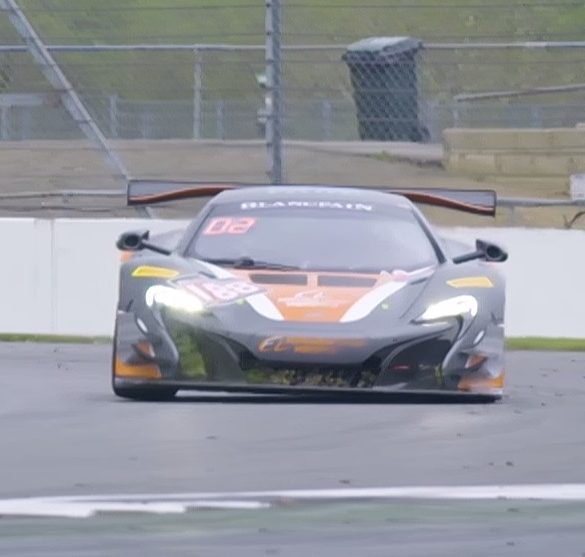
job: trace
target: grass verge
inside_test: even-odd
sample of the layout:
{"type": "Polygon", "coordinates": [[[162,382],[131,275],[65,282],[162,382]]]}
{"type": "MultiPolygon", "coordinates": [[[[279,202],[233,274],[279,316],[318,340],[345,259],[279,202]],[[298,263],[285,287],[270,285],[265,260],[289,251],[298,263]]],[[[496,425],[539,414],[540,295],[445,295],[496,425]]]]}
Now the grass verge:
{"type": "Polygon", "coordinates": [[[585,351],[585,339],[561,338],[533,337],[514,337],[506,339],[506,347],[510,350],[531,350],[554,351],[585,351]]]}
{"type": "MultiPolygon", "coordinates": [[[[506,339],[506,349],[511,350],[571,351],[585,351],[585,339],[536,337],[512,337],[506,339]]],[[[6,334],[0,334],[0,342],[24,342],[47,343],[84,344],[108,344],[112,341],[111,337],[103,336],[89,336],[53,335],[19,334],[6,334]]]]}
{"type": "Polygon", "coordinates": [[[21,334],[13,334],[5,333],[0,335],[0,342],[24,342],[47,343],[82,344],[106,344],[111,342],[111,337],[103,336],[92,336],[56,335],[21,334]]]}

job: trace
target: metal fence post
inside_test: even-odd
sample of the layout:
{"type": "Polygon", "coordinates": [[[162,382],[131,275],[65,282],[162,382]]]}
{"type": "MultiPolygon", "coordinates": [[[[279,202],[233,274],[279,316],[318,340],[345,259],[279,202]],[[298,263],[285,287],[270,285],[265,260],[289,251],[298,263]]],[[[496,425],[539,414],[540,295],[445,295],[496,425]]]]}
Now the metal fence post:
{"type": "Polygon", "coordinates": [[[194,55],[195,59],[194,64],[194,85],[193,108],[193,139],[201,139],[202,135],[202,108],[203,86],[203,53],[198,50],[194,50],[194,55]]]}
{"type": "Polygon", "coordinates": [[[118,95],[109,95],[109,118],[110,138],[115,139],[118,137],[118,95]]]}
{"type": "Polygon", "coordinates": [[[268,98],[266,130],[266,142],[269,155],[269,172],[271,183],[276,184],[282,183],[283,179],[282,158],[282,60],[281,56],[282,22],[282,9],[281,0],[266,0],[266,53],[265,57],[267,78],[266,87],[268,98]]]}
{"type": "Polygon", "coordinates": [[[330,141],[332,136],[332,106],[331,101],[327,100],[323,100],[321,104],[321,109],[323,125],[323,131],[322,140],[330,141]]]}
{"type": "Polygon", "coordinates": [[[216,127],[217,139],[221,140],[225,140],[225,101],[219,100],[216,104],[216,127]]]}
{"type": "Polygon", "coordinates": [[[6,140],[10,139],[9,120],[9,114],[10,108],[3,104],[0,109],[0,140],[6,140]]]}

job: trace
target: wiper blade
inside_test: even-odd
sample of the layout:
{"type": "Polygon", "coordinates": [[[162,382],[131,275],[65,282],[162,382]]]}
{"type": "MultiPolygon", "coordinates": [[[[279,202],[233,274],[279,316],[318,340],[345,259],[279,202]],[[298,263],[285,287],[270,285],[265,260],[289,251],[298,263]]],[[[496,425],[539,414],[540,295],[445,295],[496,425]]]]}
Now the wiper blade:
{"type": "Polygon", "coordinates": [[[202,260],[208,263],[221,266],[229,266],[238,269],[253,269],[276,270],[298,270],[299,268],[295,266],[273,262],[255,260],[249,257],[241,257],[234,259],[223,258],[215,259],[208,259],[202,260]]]}

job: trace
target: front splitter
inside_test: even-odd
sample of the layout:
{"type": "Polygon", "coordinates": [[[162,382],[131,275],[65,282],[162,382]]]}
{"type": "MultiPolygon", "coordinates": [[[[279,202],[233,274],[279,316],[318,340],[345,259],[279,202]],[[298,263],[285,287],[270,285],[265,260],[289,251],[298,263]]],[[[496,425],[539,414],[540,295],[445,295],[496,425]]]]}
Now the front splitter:
{"type": "Polygon", "coordinates": [[[280,395],[289,398],[311,399],[316,398],[344,402],[376,402],[420,404],[462,404],[492,403],[501,399],[502,395],[498,393],[478,393],[442,390],[421,390],[381,388],[382,387],[357,389],[333,387],[303,387],[279,385],[255,385],[232,383],[211,383],[167,380],[159,381],[124,380],[116,378],[116,385],[120,387],[138,387],[146,389],[171,388],[181,390],[214,393],[229,393],[256,395],[280,395]]]}

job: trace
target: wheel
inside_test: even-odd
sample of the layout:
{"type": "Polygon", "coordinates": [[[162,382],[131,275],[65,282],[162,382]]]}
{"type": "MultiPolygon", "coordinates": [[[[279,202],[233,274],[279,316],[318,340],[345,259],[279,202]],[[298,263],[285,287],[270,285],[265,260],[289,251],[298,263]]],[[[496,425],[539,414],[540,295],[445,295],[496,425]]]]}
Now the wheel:
{"type": "Polygon", "coordinates": [[[178,390],[171,387],[123,387],[117,386],[113,383],[112,387],[115,394],[120,397],[140,401],[159,402],[172,400],[175,396],[178,390]]]}

